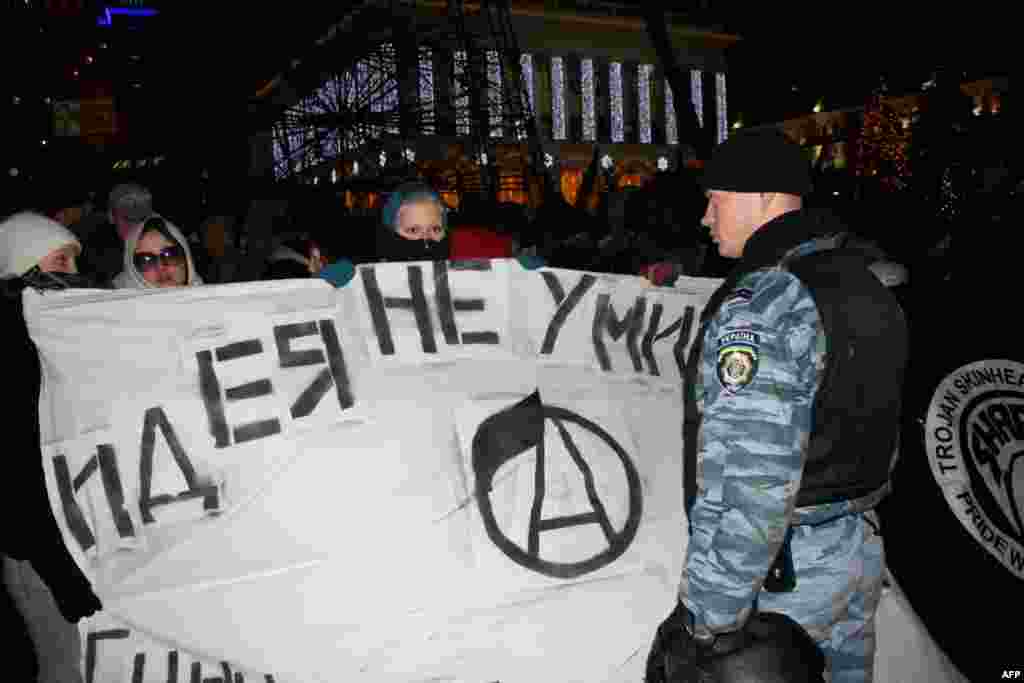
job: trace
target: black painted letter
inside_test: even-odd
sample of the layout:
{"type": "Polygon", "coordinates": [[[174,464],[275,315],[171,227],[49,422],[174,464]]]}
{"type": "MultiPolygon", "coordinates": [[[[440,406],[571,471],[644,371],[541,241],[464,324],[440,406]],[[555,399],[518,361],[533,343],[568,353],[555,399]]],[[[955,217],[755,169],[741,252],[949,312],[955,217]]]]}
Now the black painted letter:
{"type": "Polygon", "coordinates": [[[603,371],[612,371],[611,361],[604,343],[604,336],[606,332],[615,342],[626,333],[626,344],[635,372],[642,372],[643,368],[640,352],[637,344],[643,325],[646,309],[646,298],[639,295],[620,322],[611,302],[610,294],[598,295],[592,334],[595,353],[603,371]]]}
{"type": "Polygon", "coordinates": [[[393,337],[386,309],[409,310],[413,312],[421,339],[421,345],[424,353],[437,353],[437,347],[424,289],[422,266],[410,265],[407,269],[411,297],[384,297],[381,292],[374,267],[367,266],[360,269],[371,317],[382,355],[393,355],[395,351],[393,337]]]}
{"type": "Polygon", "coordinates": [[[643,356],[647,363],[650,374],[656,376],[660,375],[659,367],[653,352],[653,344],[665,338],[678,331],[679,335],[673,347],[673,352],[680,375],[683,376],[686,365],[685,347],[689,344],[695,316],[695,310],[693,306],[687,306],[683,315],[663,331],[658,331],[664,308],[661,303],[655,303],[652,307],[652,311],[647,331],[642,342],[642,350],[643,356]]]}
{"type": "MultiPolygon", "coordinates": [[[[452,298],[448,276],[448,264],[443,261],[438,261],[434,264],[435,298],[442,330],[447,344],[451,345],[460,344],[460,338],[455,322],[454,312],[484,311],[485,307],[485,300],[481,298],[452,298]]],[[[499,333],[492,331],[482,331],[480,332],[465,332],[461,334],[461,344],[496,344],[500,343],[499,333]]],[[[474,268],[475,271],[491,271],[491,264],[488,260],[479,262],[479,267],[474,268]]]]}
{"type": "Polygon", "coordinates": [[[54,473],[59,496],[69,530],[84,552],[96,544],[95,537],[74,495],[88,480],[94,474],[99,471],[102,483],[115,527],[121,538],[134,538],[135,530],[128,512],[125,507],[123,489],[113,447],[108,444],[102,444],[97,446],[97,454],[89,459],[77,476],[72,480],[65,455],[53,456],[54,473]]]}
{"type": "MultiPolygon", "coordinates": [[[[231,445],[228,435],[228,426],[225,414],[224,400],[232,402],[273,394],[273,384],[266,378],[227,388],[221,397],[221,386],[213,365],[213,357],[210,351],[201,351],[196,354],[199,371],[200,390],[203,398],[216,448],[223,448],[231,445]]],[[[270,436],[281,432],[280,419],[270,418],[232,427],[231,433],[235,444],[270,436]]],[[[240,358],[264,353],[260,340],[252,339],[225,345],[215,349],[214,354],[219,364],[240,358]]]]}
{"type": "Polygon", "coordinates": [[[148,409],[145,414],[141,445],[140,466],[140,498],[139,503],[142,520],[147,524],[154,522],[151,508],[180,501],[202,497],[204,510],[212,511],[218,509],[219,505],[218,491],[216,485],[200,485],[194,468],[177,437],[162,408],[158,406],[148,409]],[[172,495],[168,494],[152,495],[153,462],[157,427],[159,427],[178,467],[181,471],[188,487],[187,491],[172,495]]]}
{"type": "Polygon", "coordinates": [[[346,410],[354,404],[347,368],[334,323],[330,318],[319,321],[319,330],[315,321],[276,326],[274,332],[281,368],[290,368],[321,364],[327,365],[293,403],[290,410],[293,418],[301,418],[310,415],[330,388],[334,386],[341,409],[346,410]],[[290,348],[291,339],[320,334],[327,351],[326,355],[320,350],[295,351],[290,348]]]}
{"type": "Polygon", "coordinates": [[[569,316],[596,281],[596,277],[589,274],[582,275],[578,283],[567,296],[556,274],[547,270],[541,273],[553,297],[557,307],[556,311],[547,328],[540,352],[544,354],[552,354],[559,332],[569,316]]]}

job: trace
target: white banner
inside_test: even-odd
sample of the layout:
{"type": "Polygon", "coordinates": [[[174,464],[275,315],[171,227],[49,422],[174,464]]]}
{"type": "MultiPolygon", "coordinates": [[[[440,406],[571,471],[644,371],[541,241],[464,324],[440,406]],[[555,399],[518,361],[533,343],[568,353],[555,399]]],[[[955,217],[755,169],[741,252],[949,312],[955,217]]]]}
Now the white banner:
{"type": "Polygon", "coordinates": [[[704,304],[719,281],[688,278],[675,288],[653,288],[637,278],[552,269],[524,272],[516,261],[362,265],[350,286],[336,290],[320,280],[263,282],[158,291],[26,293],[26,317],[44,364],[44,389],[39,408],[50,500],[67,544],[104,604],[105,612],[83,622],[85,681],[418,681],[639,681],[653,632],[674,602],[687,540],[682,501],[681,371],[704,304]]]}

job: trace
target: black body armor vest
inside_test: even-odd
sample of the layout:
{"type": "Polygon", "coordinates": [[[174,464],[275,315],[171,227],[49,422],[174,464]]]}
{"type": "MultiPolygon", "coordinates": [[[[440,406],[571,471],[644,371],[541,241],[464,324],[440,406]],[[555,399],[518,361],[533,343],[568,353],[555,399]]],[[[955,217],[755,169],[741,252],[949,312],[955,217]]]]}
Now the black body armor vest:
{"type": "Polygon", "coordinates": [[[813,422],[796,506],[803,507],[856,499],[878,490],[887,484],[900,428],[901,395],[907,357],[908,331],[905,316],[896,298],[868,268],[869,262],[861,252],[847,248],[831,248],[794,258],[787,256],[798,244],[825,235],[808,233],[803,212],[781,216],[774,235],[760,235],[773,224],[766,225],[750,239],[739,267],[711,297],[701,316],[702,326],[688,358],[684,445],[684,489],[688,513],[696,497],[697,431],[701,420],[692,386],[699,368],[705,328],[743,276],[760,269],[780,267],[792,273],[808,288],[815,302],[827,340],[826,366],[813,405],[813,422]]]}

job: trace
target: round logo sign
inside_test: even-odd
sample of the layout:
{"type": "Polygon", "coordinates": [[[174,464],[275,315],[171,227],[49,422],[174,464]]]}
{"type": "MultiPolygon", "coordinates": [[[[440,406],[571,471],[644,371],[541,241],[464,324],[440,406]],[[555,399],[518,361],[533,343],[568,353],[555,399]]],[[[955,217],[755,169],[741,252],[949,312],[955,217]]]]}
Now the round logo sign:
{"type": "Polygon", "coordinates": [[[976,541],[980,544],[1018,578],[1024,579],[1024,462],[1020,461],[1024,453],[1024,364],[1006,360],[982,360],[963,366],[946,376],[936,389],[927,412],[925,441],[932,472],[952,511],[976,541]]]}

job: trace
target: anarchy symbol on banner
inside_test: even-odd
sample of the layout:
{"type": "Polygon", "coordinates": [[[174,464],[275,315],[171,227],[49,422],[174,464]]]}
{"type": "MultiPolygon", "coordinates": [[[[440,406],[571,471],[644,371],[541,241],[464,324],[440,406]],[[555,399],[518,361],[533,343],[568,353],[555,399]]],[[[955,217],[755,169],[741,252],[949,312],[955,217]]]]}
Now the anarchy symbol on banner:
{"type": "Polygon", "coordinates": [[[488,538],[508,557],[521,566],[551,577],[569,579],[595,571],[615,561],[628,549],[638,530],[642,512],[642,492],[639,474],[629,455],[612,435],[591,420],[564,408],[542,404],[538,391],[519,403],[490,416],[479,425],[472,444],[472,463],[475,476],[476,499],[488,538]],[[491,494],[495,474],[503,464],[533,448],[536,449],[536,474],[526,547],[515,542],[502,529],[496,520],[491,494]],[[541,514],[545,497],[545,463],[544,430],[547,419],[553,422],[570,457],[582,476],[591,512],[544,519],[541,514]],[[621,529],[616,529],[597,490],[593,470],[565,426],[573,424],[594,435],[615,453],[624,470],[628,495],[627,517],[621,529]],[[543,557],[540,551],[540,536],[543,532],[591,524],[597,524],[608,544],[604,549],[580,561],[560,562],[543,557]]]}

